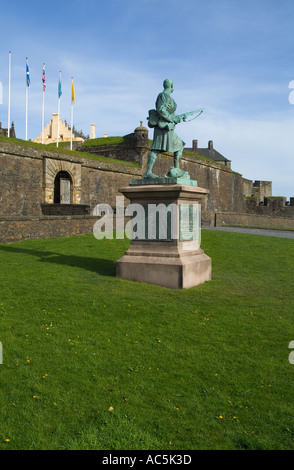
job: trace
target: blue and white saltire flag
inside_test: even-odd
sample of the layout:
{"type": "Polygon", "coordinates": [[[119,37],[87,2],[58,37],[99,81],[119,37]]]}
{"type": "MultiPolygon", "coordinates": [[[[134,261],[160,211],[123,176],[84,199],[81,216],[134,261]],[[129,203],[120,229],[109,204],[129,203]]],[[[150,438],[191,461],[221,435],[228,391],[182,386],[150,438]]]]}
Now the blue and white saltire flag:
{"type": "Polygon", "coordinates": [[[28,62],[26,62],[26,84],[28,88],[30,85],[30,76],[28,62]]]}
{"type": "Polygon", "coordinates": [[[62,94],[61,77],[60,79],[59,77],[58,90],[58,98],[60,98],[62,94]]]}

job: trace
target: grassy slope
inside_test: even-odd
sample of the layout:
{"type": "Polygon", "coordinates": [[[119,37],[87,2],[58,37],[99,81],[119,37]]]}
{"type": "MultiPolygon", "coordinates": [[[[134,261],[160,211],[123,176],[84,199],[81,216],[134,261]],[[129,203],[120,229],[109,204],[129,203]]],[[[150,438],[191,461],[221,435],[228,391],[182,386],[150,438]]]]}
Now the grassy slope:
{"type": "Polygon", "coordinates": [[[85,152],[81,152],[65,148],[70,143],[66,142],[60,143],[58,149],[55,144],[50,144],[46,145],[14,138],[9,138],[4,136],[0,136],[0,141],[6,142],[12,144],[24,146],[52,152],[61,155],[72,155],[77,157],[88,158],[110,163],[113,163],[121,165],[134,167],[138,168],[140,167],[137,163],[120,160],[106,157],[101,155],[97,155],[85,152]]]}
{"type": "MultiPolygon", "coordinates": [[[[69,142],[60,142],[57,149],[56,144],[52,143],[46,145],[29,141],[25,141],[20,139],[14,138],[9,138],[4,136],[0,136],[0,141],[11,143],[18,145],[22,145],[41,149],[50,150],[57,153],[62,154],[74,155],[84,157],[95,159],[102,161],[106,161],[139,168],[140,167],[137,163],[133,162],[129,162],[122,160],[118,160],[107,157],[100,155],[96,155],[91,153],[75,151],[75,150],[72,151],[68,149],[69,142]]],[[[89,140],[84,142],[82,146],[86,149],[88,148],[109,145],[109,146],[114,145],[125,144],[129,143],[129,138],[125,137],[115,136],[105,138],[103,137],[89,140]]],[[[199,158],[208,161],[215,163],[213,164],[221,165],[221,164],[212,160],[207,157],[184,150],[184,155],[192,156],[195,155],[199,158]]],[[[149,140],[150,146],[151,146],[153,140],[149,140]]]]}
{"type": "Polygon", "coordinates": [[[292,389],[294,368],[288,361],[289,341],[294,340],[293,301],[294,240],[202,230],[202,246],[213,262],[213,280],[195,288],[179,291],[117,279],[115,275],[115,261],[121,257],[127,246],[127,241],[106,240],[98,241],[91,235],[58,239],[39,240],[0,246],[1,273],[0,324],[0,340],[3,345],[3,363],[0,367],[1,426],[0,433],[0,449],[289,449],[293,449],[294,426],[292,417],[294,410],[292,389]]]}
{"type": "Polygon", "coordinates": [[[83,143],[83,148],[89,147],[93,147],[109,145],[113,145],[126,144],[130,143],[130,138],[118,136],[112,136],[108,137],[104,137],[92,139],[88,140],[83,143]]]}

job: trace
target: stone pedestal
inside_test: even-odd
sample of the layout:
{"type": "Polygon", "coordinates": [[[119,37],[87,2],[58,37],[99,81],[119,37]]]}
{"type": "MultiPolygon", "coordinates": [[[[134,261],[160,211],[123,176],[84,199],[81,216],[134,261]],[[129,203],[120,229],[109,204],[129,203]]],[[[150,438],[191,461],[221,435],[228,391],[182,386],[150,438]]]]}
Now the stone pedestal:
{"type": "Polygon", "coordinates": [[[144,237],[140,231],[140,238],[131,239],[129,248],[121,259],[117,261],[116,270],[117,277],[139,282],[154,284],[173,289],[190,288],[211,279],[211,260],[200,247],[201,237],[201,200],[209,191],[194,185],[176,184],[161,184],[160,178],[155,184],[145,185],[141,183],[128,186],[119,190],[130,201],[131,205],[138,204],[144,208],[145,212],[146,231],[144,237]],[[155,207],[173,208],[173,213],[176,217],[171,216],[167,218],[167,233],[162,238],[160,214],[154,217],[154,212],[150,214],[155,207]],[[150,230],[147,228],[152,221],[150,230]]]}

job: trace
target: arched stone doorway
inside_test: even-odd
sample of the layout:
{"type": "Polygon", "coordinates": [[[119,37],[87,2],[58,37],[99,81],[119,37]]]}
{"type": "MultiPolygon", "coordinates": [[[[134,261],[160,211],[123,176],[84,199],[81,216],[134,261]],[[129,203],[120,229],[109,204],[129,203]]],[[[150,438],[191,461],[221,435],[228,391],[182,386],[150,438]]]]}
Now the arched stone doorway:
{"type": "Polygon", "coordinates": [[[71,204],[72,202],[72,179],[70,175],[67,171],[59,171],[56,176],[54,182],[54,203],[57,204],[71,204]]]}
{"type": "MultiPolygon", "coordinates": [[[[71,185],[70,183],[71,193],[70,191],[71,196],[70,203],[73,204],[81,204],[81,164],[68,161],[64,160],[57,160],[50,158],[44,157],[44,203],[55,203],[55,180],[58,174],[63,172],[67,173],[70,177],[71,185]]],[[[68,185],[68,182],[63,184],[68,185]]]]}

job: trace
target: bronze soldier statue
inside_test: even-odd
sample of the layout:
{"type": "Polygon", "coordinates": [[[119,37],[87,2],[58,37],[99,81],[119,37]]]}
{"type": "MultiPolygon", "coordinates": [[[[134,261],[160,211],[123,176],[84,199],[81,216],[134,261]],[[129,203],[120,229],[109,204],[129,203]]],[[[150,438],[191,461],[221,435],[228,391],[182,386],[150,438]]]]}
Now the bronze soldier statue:
{"type": "Polygon", "coordinates": [[[152,169],[157,157],[158,153],[163,152],[169,152],[174,153],[174,168],[171,169],[171,176],[182,176],[185,172],[179,169],[179,163],[185,144],[174,132],[175,127],[179,122],[184,121],[188,115],[197,113],[201,114],[204,110],[198,110],[180,115],[175,114],[177,104],[170,95],[174,91],[172,79],[165,79],[163,83],[164,90],[158,95],[156,102],[156,109],[150,110],[148,118],[148,126],[155,129],[151,151],[148,157],[147,168],[143,178],[157,178],[158,176],[152,173],[152,169]]]}

